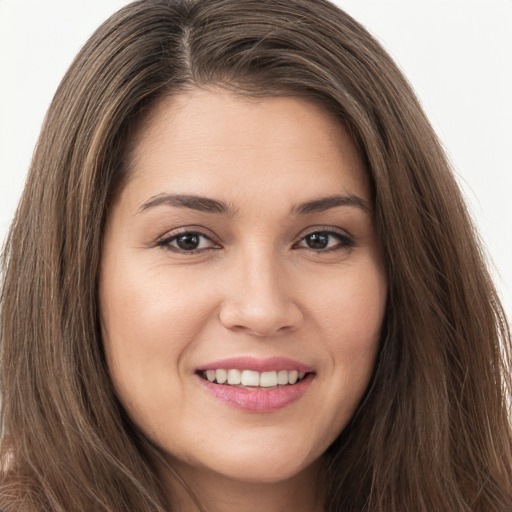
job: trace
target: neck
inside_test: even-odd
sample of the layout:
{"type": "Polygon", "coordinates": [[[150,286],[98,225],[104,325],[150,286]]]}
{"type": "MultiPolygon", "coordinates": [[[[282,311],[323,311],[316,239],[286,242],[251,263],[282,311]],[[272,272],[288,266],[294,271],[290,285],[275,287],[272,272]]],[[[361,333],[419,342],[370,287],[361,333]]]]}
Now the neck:
{"type": "Polygon", "coordinates": [[[284,480],[276,482],[248,481],[235,480],[206,469],[198,469],[181,463],[177,464],[173,463],[171,467],[168,463],[160,461],[159,466],[164,485],[168,492],[169,500],[176,512],[320,512],[324,511],[323,502],[323,493],[320,488],[319,465],[307,468],[300,473],[284,480]]]}

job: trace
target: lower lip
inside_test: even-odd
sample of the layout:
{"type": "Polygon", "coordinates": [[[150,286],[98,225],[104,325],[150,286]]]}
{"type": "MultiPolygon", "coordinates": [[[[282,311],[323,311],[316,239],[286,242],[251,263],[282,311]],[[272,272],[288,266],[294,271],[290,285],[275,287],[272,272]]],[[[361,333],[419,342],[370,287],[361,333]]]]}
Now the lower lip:
{"type": "Polygon", "coordinates": [[[270,389],[258,388],[241,388],[227,385],[215,384],[198,376],[201,383],[207,391],[216,398],[236,408],[252,412],[272,412],[285,407],[301,398],[307,391],[314,377],[314,374],[308,374],[304,379],[293,385],[287,385],[280,387],[270,389]]]}

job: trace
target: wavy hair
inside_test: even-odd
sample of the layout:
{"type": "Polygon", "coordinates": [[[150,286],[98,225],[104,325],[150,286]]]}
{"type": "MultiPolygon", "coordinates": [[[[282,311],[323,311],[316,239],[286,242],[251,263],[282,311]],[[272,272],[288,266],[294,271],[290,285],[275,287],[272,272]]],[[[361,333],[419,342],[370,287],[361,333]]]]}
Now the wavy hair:
{"type": "Polygon", "coordinates": [[[246,96],[287,95],[311,99],[333,114],[350,133],[361,154],[371,184],[376,223],[385,258],[389,287],[387,310],[376,366],[368,389],[352,420],[325,454],[326,510],[350,512],[445,511],[503,512],[512,510],[512,441],[510,418],[510,335],[507,321],[487,270],[482,249],[439,142],[404,76],[374,38],[349,16],[325,0],[141,0],[126,6],[107,20],[83,47],[62,81],[47,113],[22,197],[4,249],[1,312],[0,381],[1,400],[0,505],[5,512],[160,512],[170,509],[152,463],[151,447],[125,414],[114,392],[103,353],[98,311],[97,284],[103,229],[111,194],[122,185],[129,133],[157,99],[193,88],[215,86],[246,96]]]}

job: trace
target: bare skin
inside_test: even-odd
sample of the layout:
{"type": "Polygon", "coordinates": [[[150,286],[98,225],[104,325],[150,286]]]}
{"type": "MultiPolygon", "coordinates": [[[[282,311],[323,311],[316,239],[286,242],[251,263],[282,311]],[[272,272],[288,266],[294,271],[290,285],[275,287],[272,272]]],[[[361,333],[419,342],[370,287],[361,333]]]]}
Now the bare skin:
{"type": "Polygon", "coordinates": [[[322,510],[323,498],[318,479],[322,455],[348,422],[367,387],[374,365],[385,307],[387,283],[371,210],[369,189],[363,166],[353,143],[339,124],[316,106],[297,98],[242,99],[220,90],[196,91],[160,101],[139,127],[131,142],[129,179],[111,205],[106,227],[100,281],[100,304],[106,356],[116,391],[129,416],[158,448],[165,462],[156,460],[173,503],[179,500],[179,510],[190,512],[199,510],[187,493],[180,489],[167,465],[181,474],[207,512],[309,512],[322,510]],[[257,374],[259,386],[220,383],[216,380],[228,364],[252,377],[257,374]],[[281,385],[263,384],[263,372],[274,379],[279,372],[291,381],[281,385]]]}

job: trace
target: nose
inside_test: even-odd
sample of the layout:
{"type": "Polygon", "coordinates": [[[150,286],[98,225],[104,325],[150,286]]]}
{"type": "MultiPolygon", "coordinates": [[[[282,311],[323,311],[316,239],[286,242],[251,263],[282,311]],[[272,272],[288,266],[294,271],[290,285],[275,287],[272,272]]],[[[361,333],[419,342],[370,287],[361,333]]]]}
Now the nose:
{"type": "Polygon", "coordinates": [[[242,257],[230,266],[228,279],[224,280],[225,292],[219,315],[221,323],[228,329],[237,331],[260,337],[267,337],[294,331],[300,327],[304,320],[303,313],[295,297],[292,284],[281,267],[275,260],[263,254],[253,255],[242,257]]]}

